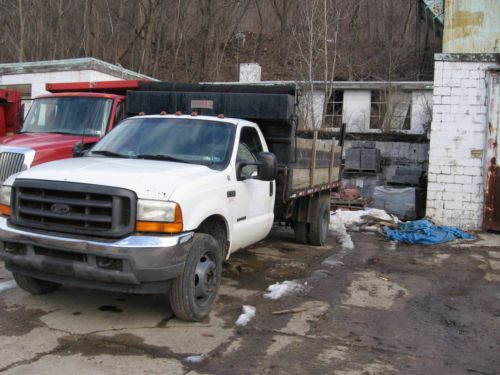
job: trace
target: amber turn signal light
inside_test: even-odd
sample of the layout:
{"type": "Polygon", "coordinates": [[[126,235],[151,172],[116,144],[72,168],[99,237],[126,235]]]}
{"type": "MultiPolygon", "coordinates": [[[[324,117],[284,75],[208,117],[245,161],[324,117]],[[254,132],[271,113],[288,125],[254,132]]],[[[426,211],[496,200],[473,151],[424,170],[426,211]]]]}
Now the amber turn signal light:
{"type": "Polygon", "coordinates": [[[4,216],[9,216],[11,215],[11,211],[10,207],[6,205],[0,204],[0,214],[4,216]]]}
{"type": "Polygon", "coordinates": [[[183,226],[182,222],[180,223],[176,222],[172,223],[160,222],[154,222],[136,221],[136,232],[145,232],[168,233],[178,233],[183,231],[183,226]]]}

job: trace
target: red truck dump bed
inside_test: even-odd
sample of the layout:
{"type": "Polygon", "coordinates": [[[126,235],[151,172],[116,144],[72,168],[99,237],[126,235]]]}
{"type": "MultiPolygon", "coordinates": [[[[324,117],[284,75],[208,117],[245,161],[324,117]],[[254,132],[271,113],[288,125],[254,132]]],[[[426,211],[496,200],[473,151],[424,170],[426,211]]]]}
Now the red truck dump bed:
{"type": "Polygon", "coordinates": [[[57,83],[46,83],[46,90],[52,93],[75,92],[85,92],[104,93],[121,95],[125,95],[128,90],[135,90],[139,89],[140,80],[125,80],[121,81],[108,81],[86,82],[57,83]]]}

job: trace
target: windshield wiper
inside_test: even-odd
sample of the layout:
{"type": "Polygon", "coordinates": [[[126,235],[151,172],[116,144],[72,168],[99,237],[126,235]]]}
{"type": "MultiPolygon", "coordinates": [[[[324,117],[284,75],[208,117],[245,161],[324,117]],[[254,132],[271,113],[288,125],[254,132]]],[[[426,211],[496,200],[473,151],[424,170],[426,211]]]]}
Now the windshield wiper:
{"type": "Polygon", "coordinates": [[[43,133],[57,134],[68,135],[82,135],[81,133],[77,133],[64,131],[44,131],[43,133]]]}
{"type": "Polygon", "coordinates": [[[92,154],[96,154],[106,156],[115,157],[126,158],[130,158],[128,157],[130,156],[119,153],[107,150],[94,150],[96,151],[91,151],[92,154]]]}
{"type": "Polygon", "coordinates": [[[168,155],[160,154],[153,154],[155,155],[149,154],[139,154],[134,156],[137,158],[152,160],[157,160],[170,161],[184,163],[188,163],[192,164],[192,162],[186,160],[173,157],[168,155]]]}

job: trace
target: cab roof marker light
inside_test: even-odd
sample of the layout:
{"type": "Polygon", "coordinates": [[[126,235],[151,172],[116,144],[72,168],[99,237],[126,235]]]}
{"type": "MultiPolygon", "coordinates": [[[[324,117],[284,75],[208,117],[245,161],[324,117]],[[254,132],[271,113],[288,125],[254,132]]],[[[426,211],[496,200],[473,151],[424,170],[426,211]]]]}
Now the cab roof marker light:
{"type": "Polygon", "coordinates": [[[144,116],[145,114],[146,113],[142,111],[138,113],[138,116],[144,116]]]}
{"type": "Polygon", "coordinates": [[[164,116],[162,115],[167,115],[167,112],[166,111],[162,111],[161,110],[160,115],[164,116]]]}
{"type": "Polygon", "coordinates": [[[177,111],[176,110],[175,115],[179,116],[183,114],[182,113],[181,111],[177,111]]]}
{"type": "Polygon", "coordinates": [[[196,116],[199,114],[197,112],[193,111],[191,114],[191,116],[196,116]]]}
{"type": "Polygon", "coordinates": [[[219,114],[218,113],[217,118],[222,119],[226,118],[225,117],[224,114],[219,114]]]}

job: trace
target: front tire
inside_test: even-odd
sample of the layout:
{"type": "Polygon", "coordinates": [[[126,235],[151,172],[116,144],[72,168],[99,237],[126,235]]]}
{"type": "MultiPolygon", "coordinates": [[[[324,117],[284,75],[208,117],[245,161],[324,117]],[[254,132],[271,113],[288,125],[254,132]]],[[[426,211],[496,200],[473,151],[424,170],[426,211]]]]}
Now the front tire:
{"type": "Polygon", "coordinates": [[[185,265],[183,274],[174,280],[170,291],[169,298],[171,307],[175,315],[180,319],[188,321],[200,321],[209,315],[218,292],[221,277],[222,265],[222,250],[219,243],[211,235],[198,233],[194,235],[188,254],[185,265]]]}
{"type": "Polygon", "coordinates": [[[44,294],[53,292],[57,290],[61,287],[61,284],[34,278],[27,276],[14,272],[13,277],[19,287],[28,292],[34,295],[44,294]]]}

